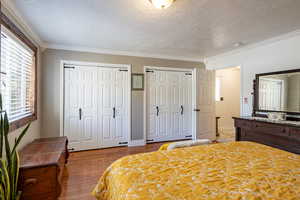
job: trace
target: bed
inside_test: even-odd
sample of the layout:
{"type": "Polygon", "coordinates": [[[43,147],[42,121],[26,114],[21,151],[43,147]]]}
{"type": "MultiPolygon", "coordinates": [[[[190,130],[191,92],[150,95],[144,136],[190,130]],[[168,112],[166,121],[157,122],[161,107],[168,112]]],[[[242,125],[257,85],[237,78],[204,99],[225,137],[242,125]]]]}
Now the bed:
{"type": "Polygon", "coordinates": [[[264,199],[281,200],[300,200],[300,156],[260,144],[249,142],[232,142],[230,143],[223,143],[177,149],[170,151],[160,151],[149,153],[133,155],[122,158],[113,163],[104,173],[92,193],[99,200],[166,200],[170,199],[179,200],[183,199],[188,200],[226,200],[260,200],[264,199]]]}

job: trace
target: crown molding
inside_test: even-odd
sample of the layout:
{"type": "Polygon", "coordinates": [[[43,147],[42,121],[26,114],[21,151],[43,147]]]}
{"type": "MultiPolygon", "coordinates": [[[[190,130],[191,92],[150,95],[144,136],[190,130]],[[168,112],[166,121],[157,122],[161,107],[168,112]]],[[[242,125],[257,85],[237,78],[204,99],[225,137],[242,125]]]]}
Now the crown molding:
{"type": "Polygon", "coordinates": [[[95,53],[112,55],[129,56],[138,57],[155,58],[160,59],[175,60],[179,61],[198,62],[203,62],[203,60],[194,58],[182,57],[164,55],[152,54],[147,53],[143,53],[128,51],[122,51],[106,49],[97,48],[81,46],[63,45],[57,44],[53,44],[45,43],[45,49],[52,49],[65,50],[81,52],[95,53]]]}
{"type": "Polygon", "coordinates": [[[27,32],[23,34],[25,34],[26,35],[33,40],[34,40],[33,42],[40,46],[42,51],[43,50],[45,49],[43,48],[45,45],[37,33],[34,32],[29,24],[26,22],[24,17],[16,7],[14,3],[10,0],[1,0],[2,7],[3,7],[8,11],[10,16],[16,21],[17,25],[19,25],[21,29],[22,29],[27,32]]]}
{"type": "Polygon", "coordinates": [[[267,39],[253,44],[247,45],[243,47],[220,54],[217,55],[204,58],[203,61],[206,65],[207,64],[212,61],[218,59],[225,57],[232,56],[234,55],[243,53],[250,50],[265,46],[273,44],[277,42],[300,36],[300,29],[293,31],[285,34],[267,39]]]}

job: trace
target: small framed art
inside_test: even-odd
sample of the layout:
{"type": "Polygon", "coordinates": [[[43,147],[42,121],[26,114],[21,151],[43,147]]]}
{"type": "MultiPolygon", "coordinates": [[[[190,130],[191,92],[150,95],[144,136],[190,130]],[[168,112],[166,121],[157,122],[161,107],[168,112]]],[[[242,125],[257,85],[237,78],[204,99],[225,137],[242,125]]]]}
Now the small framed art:
{"type": "Polygon", "coordinates": [[[132,76],[132,80],[131,78],[132,84],[131,82],[132,86],[132,90],[144,90],[144,74],[133,73],[132,76]]]}

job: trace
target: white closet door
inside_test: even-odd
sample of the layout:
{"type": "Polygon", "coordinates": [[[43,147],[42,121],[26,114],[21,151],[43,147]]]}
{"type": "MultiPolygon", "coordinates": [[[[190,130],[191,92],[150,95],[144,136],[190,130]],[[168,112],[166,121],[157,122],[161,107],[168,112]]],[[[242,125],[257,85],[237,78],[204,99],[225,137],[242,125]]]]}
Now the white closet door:
{"type": "Polygon", "coordinates": [[[181,112],[182,112],[181,116],[180,127],[180,136],[184,137],[186,139],[191,138],[192,140],[192,124],[193,126],[192,119],[193,114],[192,101],[192,73],[182,73],[181,76],[181,94],[180,96],[182,108],[181,112]]]}
{"type": "Polygon", "coordinates": [[[156,101],[157,105],[156,103],[157,109],[156,107],[157,117],[157,125],[156,123],[157,129],[156,127],[157,133],[157,140],[161,141],[169,135],[168,130],[169,132],[168,126],[169,128],[169,109],[168,92],[168,88],[167,73],[164,71],[156,71],[157,76],[156,91],[157,89],[156,101]]]}
{"type": "Polygon", "coordinates": [[[167,76],[166,72],[162,71],[156,71],[151,73],[147,73],[147,102],[147,140],[148,142],[155,141],[160,141],[168,136],[168,117],[169,113],[168,98],[168,85],[167,76]]]}
{"type": "Polygon", "coordinates": [[[169,118],[170,124],[168,139],[172,140],[173,139],[182,139],[181,123],[182,119],[182,107],[181,98],[182,94],[181,85],[181,79],[183,72],[167,72],[168,76],[168,83],[169,87],[168,89],[169,101],[170,113],[169,118]]]}
{"type": "Polygon", "coordinates": [[[98,111],[100,115],[98,119],[99,123],[97,124],[99,125],[98,129],[101,130],[101,136],[99,140],[101,147],[110,147],[115,146],[126,145],[128,141],[127,132],[128,128],[127,125],[129,120],[127,116],[128,110],[128,101],[127,103],[128,95],[127,87],[128,77],[128,71],[121,71],[118,69],[107,69],[99,68],[98,71],[99,97],[99,106],[98,111]]]}
{"type": "Polygon", "coordinates": [[[147,100],[146,109],[146,121],[147,119],[146,126],[146,138],[149,143],[158,137],[157,126],[157,103],[156,99],[157,93],[157,74],[153,72],[148,72],[146,75],[146,86],[147,84],[146,93],[146,102],[147,100]]]}
{"type": "Polygon", "coordinates": [[[146,117],[146,127],[147,141],[150,142],[174,140],[177,140],[189,138],[192,134],[192,76],[183,72],[167,71],[155,71],[147,73],[147,82],[146,99],[147,104],[146,117]]]}
{"type": "Polygon", "coordinates": [[[95,68],[91,67],[78,67],[74,68],[65,68],[65,107],[64,114],[64,134],[68,137],[69,141],[69,147],[77,151],[81,150],[98,148],[97,135],[97,73],[95,73],[95,68]]]}

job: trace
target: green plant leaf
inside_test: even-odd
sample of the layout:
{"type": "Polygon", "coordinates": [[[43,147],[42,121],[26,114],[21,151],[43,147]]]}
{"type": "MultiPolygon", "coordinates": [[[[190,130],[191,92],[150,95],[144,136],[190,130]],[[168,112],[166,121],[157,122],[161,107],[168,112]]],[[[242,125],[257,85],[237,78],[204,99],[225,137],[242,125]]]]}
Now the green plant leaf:
{"type": "Polygon", "coordinates": [[[17,147],[24,136],[28,130],[30,126],[30,125],[29,123],[26,127],[21,133],[15,142],[15,144],[13,148],[12,153],[14,153],[15,152],[17,147]]]}
{"type": "Polygon", "coordinates": [[[1,180],[3,181],[5,188],[5,199],[10,199],[11,191],[11,187],[9,175],[7,168],[7,162],[5,160],[1,159],[0,165],[0,169],[2,172],[1,180]]]}
{"type": "MultiPolygon", "coordinates": [[[[7,114],[5,111],[4,118],[4,137],[5,143],[6,157],[8,165],[8,166],[12,165],[11,164],[11,153],[10,146],[8,138],[9,130],[9,123],[7,114]]],[[[10,167],[9,166],[8,168],[9,172],[10,171],[10,167]]],[[[10,174],[10,172],[8,173],[10,174]]]]}
{"type": "Polygon", "coordinates": [[[20,159],[19,154],[16,150],[16,158],[15,173],[15,178],[16,176],[15,181],[15,194],[17,195],[16,200],[17,198],[19,193],[21,193],[21,191],[18,191],[18,183],[19,177],[20,163],[20,159]]]}
{"type": "Polygon", "coordinates": [[[2,103],[2,94],[0,92],[0,110],[2,111],[3,110],[2,103]]]}
{"type": "Polygon", "coordinates": [[[3,116],[1,112],[0,114],[0,158],[4,157],[3,156],[3,133],[4,135],[3,128],[3,122],[4,124],[3,120],[3,116]]]}
{"type": "Polygon", "coordinates": [[[17,155],[15,151],[12,155],[12,159],[11,166],[8,166],[12,169],[10,171],[10,175],[11,191],[11,199],[15,199],[16,197],[17,188],[16,183],[17,175],[16,177],[17,173],[17,162],[18,164],[17,158],[18,160],[17,155]]]}

